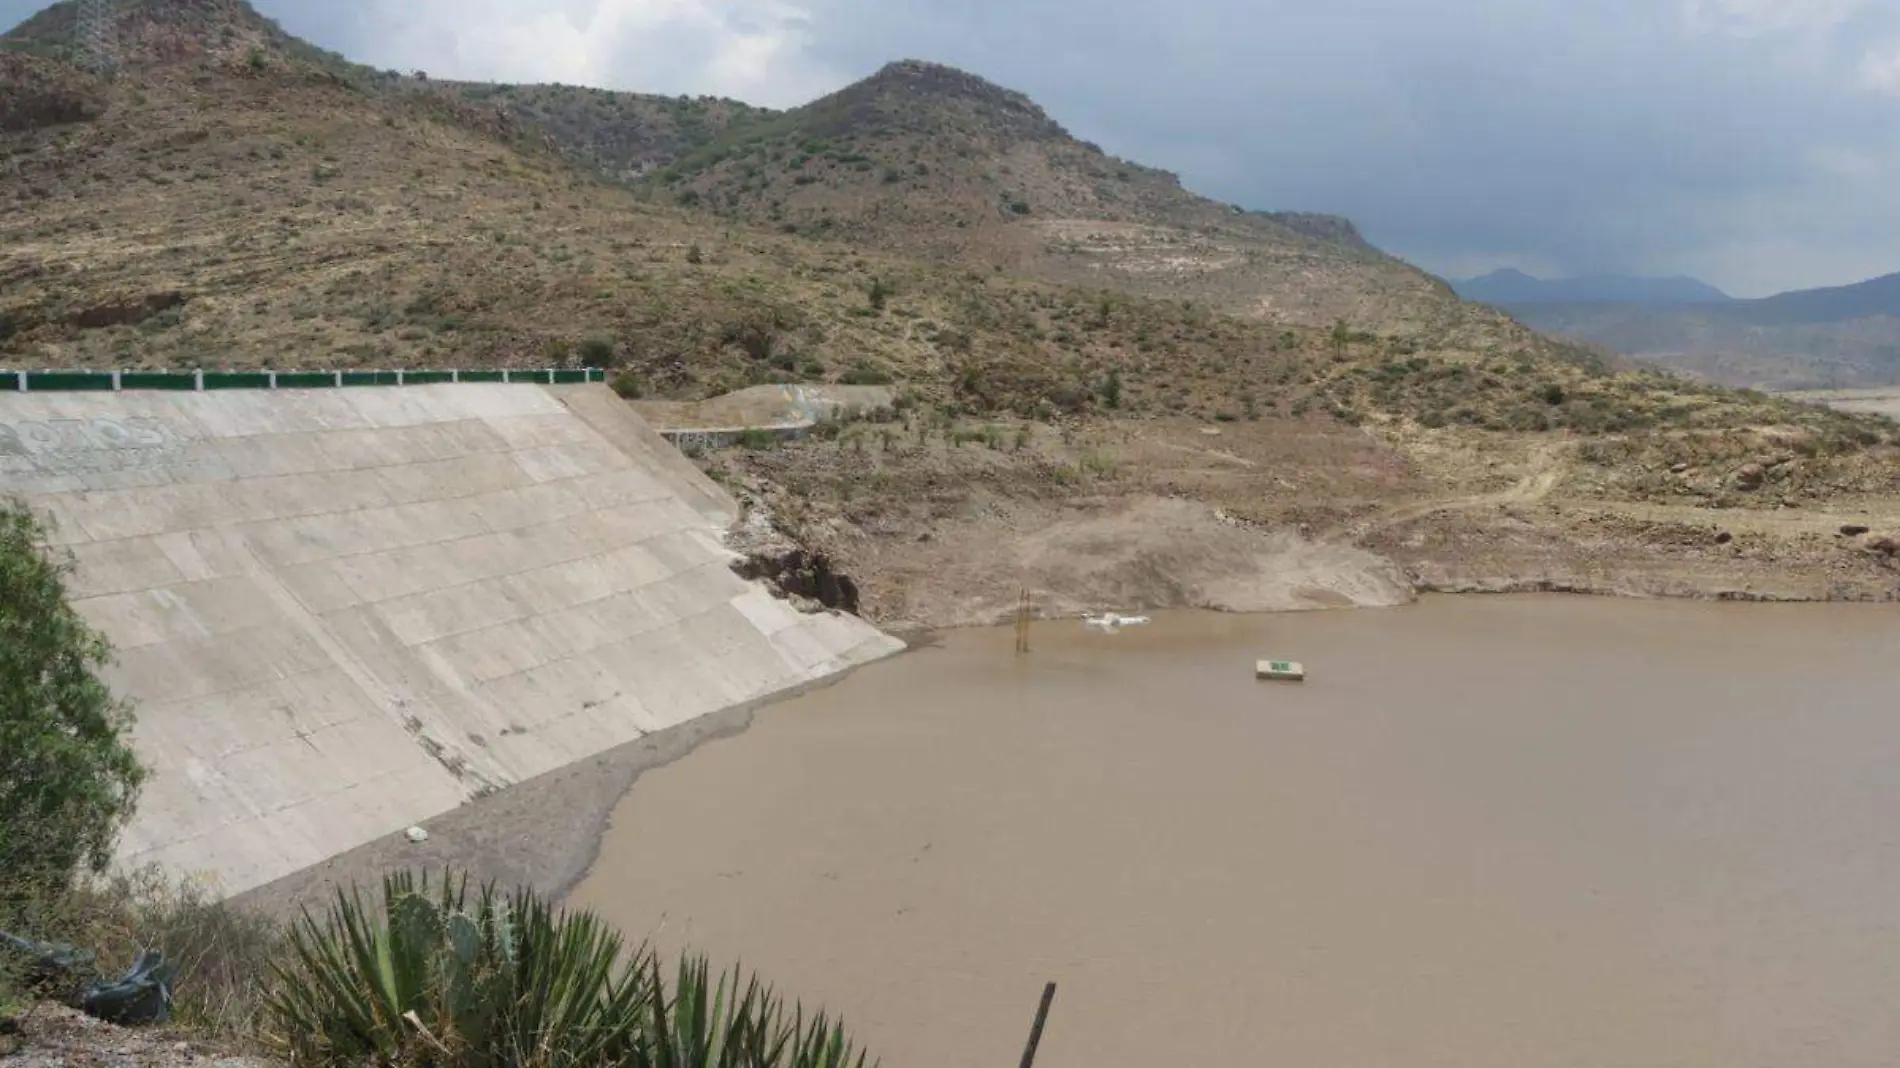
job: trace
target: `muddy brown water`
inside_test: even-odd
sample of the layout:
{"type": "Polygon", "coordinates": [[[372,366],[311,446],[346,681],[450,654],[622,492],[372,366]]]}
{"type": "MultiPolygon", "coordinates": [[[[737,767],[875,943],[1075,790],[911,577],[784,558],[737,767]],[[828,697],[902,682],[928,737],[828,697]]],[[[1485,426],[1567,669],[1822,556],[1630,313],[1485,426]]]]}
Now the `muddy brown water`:
{"type": "Polygon", "coordinates": [[[786,991],[840,1012],[888,1066],[1015,1066],[1044,980],[1060,984],[1037,1068],[1155,1065],[1840,1068],[1900,1063],[1900,615],[1891,606],[1745,605],[1528,597],[1428,599],[1408,608],[1263,616],[1161,613],[1150,626],[1104,636],[1070,621],[1038,623],[1029,656],[1016,659],[1010,629],[962,632],[760,713],[752,727],[642,777],[618,808],[595,869],[571,896],[667,949],[688,945],[759,970],[786,991]],[[1311,674],[1305,684],[1255,682],[1255,658],[1301,659],[1311,674]]]}

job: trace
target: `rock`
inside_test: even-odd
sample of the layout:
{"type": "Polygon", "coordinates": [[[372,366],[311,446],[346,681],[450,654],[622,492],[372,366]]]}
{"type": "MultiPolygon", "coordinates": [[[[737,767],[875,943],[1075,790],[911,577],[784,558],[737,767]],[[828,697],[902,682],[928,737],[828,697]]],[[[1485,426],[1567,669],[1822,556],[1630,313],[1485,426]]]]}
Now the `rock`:
{"type": "Polygon", "coordinates": [[[1714,538],[1717,545],[1724,545],[1730,543],[1733,537],[1731,533],[1727,531],[1719,531],[1714,538]]]}
{"type": "Polygon", "coordinates": [[[1670,469],[1671,473],[1678,474],[1683,474],[1689,470],[1690,465],[1685,462],[1679,462],[1671,465],[1670,469]]]}
{"type": "Polygon", "coordinates": [[[1746,491],[1754,490],[1760,487],[1765,476],[1765,470],[1761,464],[1751,462],[1743,465],[1734,472],[1733,481],[1735,488],[1746,491]]]}
{"type": "Polygon", "coordinates": [[[1868,533],[1870,528],[1868,526],[1859,524],[1845,524],[1840,527],[1839,532],[1842,536],[1853,537],[1868,533]]]}
{"type": "Polygon", "coordinates": [[[802,599],[812,602],[815,607],[840,610],[855,615],[860,612],[860,593],[853,580],[847,575],[835,570],[828,554],[795,548],[788,551],[773,553],[755,552],[733,563],[733,571],[748,580],[765,580],[795,601],[802,599]]]}
{"type": "Polygon", "coordinates": [[[1891,558],[1900,552],[1900,543],[1892,536],[1881,536],[1868,541],[1865,546],[1866,550],[1891,558]]]}

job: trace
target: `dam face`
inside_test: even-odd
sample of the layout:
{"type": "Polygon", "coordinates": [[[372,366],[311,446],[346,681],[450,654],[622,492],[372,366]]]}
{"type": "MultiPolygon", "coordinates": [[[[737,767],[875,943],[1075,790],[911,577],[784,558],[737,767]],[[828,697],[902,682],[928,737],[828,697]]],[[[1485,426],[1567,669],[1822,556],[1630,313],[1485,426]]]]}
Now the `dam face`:
{"type": "Polygon", "coordinates": [[[902,644],[848,614],[802,613],[731,571],[720,533],[737,515],[735,503],[601,385],[459,384],[370,388],[207,392],[0,393],[0,494],[18,495],[52,523],[52,538],[76,558],[69,594],[117,650],[107,679],[137,706],[136,747],[153,772],[119,847],[118,863],[211,878],[218,894],[238,894],[497,790],[701,715],[769,696],[898,650],[902,644]]]}

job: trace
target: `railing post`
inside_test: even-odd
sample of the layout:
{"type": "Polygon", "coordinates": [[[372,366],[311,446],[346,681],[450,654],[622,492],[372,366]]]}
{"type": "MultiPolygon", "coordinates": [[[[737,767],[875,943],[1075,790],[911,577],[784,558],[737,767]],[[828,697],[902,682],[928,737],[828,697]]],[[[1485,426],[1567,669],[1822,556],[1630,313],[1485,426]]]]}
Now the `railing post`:
{"type": "Polygon", "coordinates": [[[200,368],[193,371],[194,379],[194,391],[203,391],[204,387],[204,370],[200,368]]]}

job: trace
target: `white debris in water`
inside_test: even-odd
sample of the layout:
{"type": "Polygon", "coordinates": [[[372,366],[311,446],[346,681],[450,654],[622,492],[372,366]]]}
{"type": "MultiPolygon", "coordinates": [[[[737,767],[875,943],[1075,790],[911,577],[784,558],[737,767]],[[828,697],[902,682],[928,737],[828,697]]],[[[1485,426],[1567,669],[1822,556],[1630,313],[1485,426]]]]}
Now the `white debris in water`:
{"type": "Polygon", "coordinates": [[[1151,621],[1149,616],[1122,616],[1113,612],[1106,612],[1102,615],[1095,617],[1085,616],[1083,620],[1084,627],[1101,630],[1107,633],[1113,633],[1124,627],[1146,625],[1151,621]]]}

